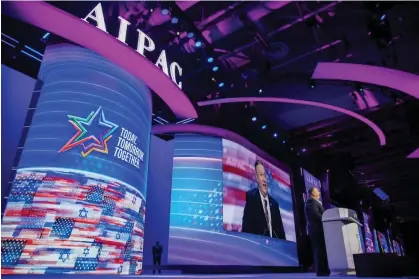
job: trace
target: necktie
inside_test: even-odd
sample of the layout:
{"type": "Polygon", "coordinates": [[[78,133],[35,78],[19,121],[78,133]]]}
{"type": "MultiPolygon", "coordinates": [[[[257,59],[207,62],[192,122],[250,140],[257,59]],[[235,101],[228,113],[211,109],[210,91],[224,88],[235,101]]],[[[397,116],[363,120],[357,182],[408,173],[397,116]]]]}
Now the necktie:
{"type": "Polygon", "coordinates": [[[269,229],[270,222],[269,217],[268,210],[267,208],[268,204],[266,199],[264,199],[264,206],[265,204],[264,208],[264,212],[266,220],[268,227],[269,229]]]}

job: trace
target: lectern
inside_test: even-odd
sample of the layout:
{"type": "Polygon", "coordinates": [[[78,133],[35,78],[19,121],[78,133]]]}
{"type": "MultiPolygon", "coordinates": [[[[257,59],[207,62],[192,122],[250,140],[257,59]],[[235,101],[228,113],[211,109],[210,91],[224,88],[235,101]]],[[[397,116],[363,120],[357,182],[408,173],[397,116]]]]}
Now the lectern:
{"type": "Polygon", "coordinates": [[[331,271],[340,272],[351,273],[355,271],[353,255],[358,254],[363,252],[362,249],[358,226],[363,226],[357,219],[357,216],[354,210],[343,208],[333,208],[326,210],[323,214],[322,219],[329,267],[331,271]]]}

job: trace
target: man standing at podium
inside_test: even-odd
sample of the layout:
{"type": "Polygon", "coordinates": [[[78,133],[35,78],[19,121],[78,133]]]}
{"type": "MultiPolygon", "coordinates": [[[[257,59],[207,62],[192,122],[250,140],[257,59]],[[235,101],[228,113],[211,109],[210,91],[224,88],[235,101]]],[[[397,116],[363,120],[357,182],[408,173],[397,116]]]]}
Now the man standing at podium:
{"type": "Polygon", "coordinates": [[[308,190],[309,197],[306,202],[305,207],[305,211],[308,229],[309,237],[311,242],[311,246],[313,250],[313,254],[316,272],[318,276],[330,276],[330,271],[328,265],[327,254],[325,244],[324,234],[322,220],[322,215],[324,211],[323,205],[320,200],[320,194],[319,190],[315,187],[308,190]]]}

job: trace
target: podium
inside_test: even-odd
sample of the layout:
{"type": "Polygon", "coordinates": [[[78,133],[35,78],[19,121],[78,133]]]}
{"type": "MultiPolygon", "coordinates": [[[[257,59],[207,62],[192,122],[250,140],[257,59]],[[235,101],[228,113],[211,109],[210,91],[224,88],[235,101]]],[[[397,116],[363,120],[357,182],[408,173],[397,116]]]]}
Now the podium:
{"type": "Polygon", "coordinates": [[[330,271],[350,273],[355,272],[355,267],[353,255],[363,253],[359,232],[359,226],[363,225],[357,220],[357,216],[354,210],[343,208],[334,208],[324,211],[322,218],[327,255],[329,267],[330,271]]]}

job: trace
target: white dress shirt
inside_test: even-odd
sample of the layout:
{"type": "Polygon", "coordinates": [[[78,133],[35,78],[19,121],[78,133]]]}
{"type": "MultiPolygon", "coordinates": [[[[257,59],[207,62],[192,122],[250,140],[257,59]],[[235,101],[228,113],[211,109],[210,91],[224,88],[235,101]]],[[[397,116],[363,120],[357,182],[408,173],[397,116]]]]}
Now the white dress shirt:
{"type": "Polygon", "coordinates": [[[272,236],[272,221],[271,217],[270,204],[268,196],[268,194],[265,198],[259,190],[260,193],[261,201],[263,208],[264,213],[265,211],[265,200],[266,200],[268,216],[269,220],[269,234],[271,238],[272,236]]]}

